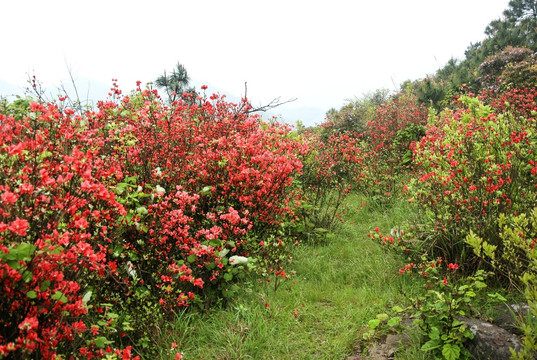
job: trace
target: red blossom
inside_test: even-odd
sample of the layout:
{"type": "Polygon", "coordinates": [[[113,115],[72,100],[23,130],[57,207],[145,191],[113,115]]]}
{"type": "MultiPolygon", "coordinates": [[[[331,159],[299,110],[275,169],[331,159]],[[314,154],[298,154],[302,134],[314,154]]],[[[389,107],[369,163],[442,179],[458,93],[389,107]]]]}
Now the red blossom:
{"type": "Polygon", "coordinates": [[[14,193],[9,191],[5,191],[2,195],[1,197],[1,201],[4,203],[11,204],[15,204],[16,200],[17,202],[18,196],[14,193]]]}
{"type": "Polygon", "coordinates": [[[25,219],[21,219],[17,217],[16,220],[12,221],[8,226],[7,229],[13,233],[20,236],[26,236],[29,225],[28,221],[25,219]]]}

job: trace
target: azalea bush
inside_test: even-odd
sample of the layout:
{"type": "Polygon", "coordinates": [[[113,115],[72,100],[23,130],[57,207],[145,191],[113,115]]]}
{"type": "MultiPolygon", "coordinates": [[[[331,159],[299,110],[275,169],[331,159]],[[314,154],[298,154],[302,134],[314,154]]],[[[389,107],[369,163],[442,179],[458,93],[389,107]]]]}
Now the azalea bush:
{"type": "Polygon", "coordinates": [[[304,200],[301,204],[302,214],[299,231],[306,231],[311,230],[321,237],[325,235],[327,231],[332,230],[341,219],[343,200],[351,192],[354,176],[363,163],[363,154],[358,139],[351,133],[333,133],[324,140],[322,136],[311,133],[304,133],[303,138],[308,151],[303,156],[304,171],[301,177],[299,178],[304,200]]]}
{"type": "Polygon", "coordinates": [[[478,98],[484,103],[489,105],[498,112],[507,112],[512,113],[515,118],[524,117],[532,124],[532,127],[535,127],[535,118],[537,115],[537,88],[533,87],[521,88],[513,87],[505,91],[487,90],[479,94],[478,98]]]}
{"type": "Polygon", "coordinates": [[[288,244],[295,242],[292,234],[285,230],[288,219],[292,219],[300,193],[294,184],[294,178],[300,175],[302,166],[299,156],[304,145],[291,136],[288,126],[263,123],[259,117],[248,114],[249,104],[246,98],[238,104],[228,103],[219,94],[210,97],[185,94],[168,107],[155,90],[139,88],[126,97],[115,83],[107,100],[100,101],[95,110],[77,113],[59,103],[39,103],[21,99],[11,104],[4,102],[0,108],[0,261],[1,294],[0,299],[0,355],[24,359],[35,353],[48,360],[66,354],[81,358],[113,356],[131,357],[131,353],[150,354],[164,322],[181,307],[197,305],[207,307],[238,295],[238,281],[252,270],[285,276],[284,266],[289,256],[288,244]]]}
{"type": "Polygon", "coordinates": [[[131,219],[127,219],[128,238],[132,238],[130,253],[132,264],[149,273],[162,274],[156,268],[173,261],[185,261],[187,265],[207,286],[196,286],[192,289],[210,302],[221,297],[231,298],[236,269],[229,259],[238,256],[254,259],[258,256],[267,261],[279,259],[281,254],[274,254],[275,259],[267,259],[266,249],[259,245],[263,241],[281,243],[280,225],[293,214],[293,198],[298,195],[293,186],[293,178],[300,173],[302,165],[298,155],[303,146],[290,136],[290,128],[282,125],[262,123],[258,117],[247,114],[248,103],[230,104],[218,95],[193,99],[191,94],[184,94],[183,99],[172,103],[170,109],[162,104],[155,91],[141,90],[132,97],[125,97],[118,103],[100,103],[100,113],[105,115],[104,121],[94,121],[93,130],[105,137],[102,142],[110,147],[116,140],[106,130],[110,125],[121,138],[131,142],[134,146],[118,145],[110,161],[123,161],[124,172],[136,180],[127,189],[134,193],[131,219]],[[144,260],[138,255],[147,253],[147,243],[153,249],[159,249],[159,253],[144,260]],[[161,197],[163,201],[151,206],[144,205],[153,196],[161,197]],[[175,228],[179,224],[185,225],[185,230],[179,233],[175,228]],[[164,223],[170,214],[174,214],[169,224],[164,223]]]}
{"type": "Polygon", "coordinates": [[[418,104],[416,97],[409,93],[403,93],[376,108],[372,119],[367,124],[363,142],[364,166],[359,169],[355,179],[358,191],[365,193],[378,203],[385,202],[402,191],[406,177],[411,171],[410,165],[412,157],[410,146],[424,135],[424,126],[427,120],[427,110],[425,106],[418,104]]]}
{"type": "MultiPolygon", "coordinates": [[[[418,257],[412,244],[412,238],[403,230],[392,229],[389,235],[383,234],[378,227],[367,235],[383,246],[402,255],[408,262],[399,270],[399,274],[413,278],[416,283],[423,284],[422,291],[415,297],[409,298],[411,305],[404,308],[396,306],[392,309],[397,312],[386,325],[392,329],[401,330],[401,316],[405,315],[413,319],[413,329],[418,329],[420,336],[420,349],[424,352],[430,352],[437,358],[454,359],[467,358],[471,355],[464,345],[467,341],[473,339],[473,335],[461,318],[473,315],[476,309],[475,302],[486,298],[488,302],[505,302],[506,300],[501,294],[493,293],[484,294],[487,278],[493,273],[488,273],[481,269],[472,274],[460,276],[466,272],[456,263],[446,263],[441,257],[431,258],[426,254],[418,257]]],[[[378,331],[379,322],[375,320],[369,324],[372,329],[367,335],[371,335],[378,331]]],[[[386,319],[390,318],[388,314],[383,314],[386,319]]]]}
{"type": "Polygon", "coordinates": [[[419,248],[418,253],[427,253],[433,256],[440,256],[451,261],[465,264],[465,269],[472,272],[479,263],[464,240],[471,230],[503,251],[504,245],[499,235],[497,219],[500,213],[514,214],[524,212],[535,203],[537,193],[536,182],[535,149],[537,145],[534,121],[525,117],[515,117],[511,111],[496,111],[489,106],[484,106],[477,98],[465,97],[460,98],[460,107],[455,110],[447,110],[437,116],[430,116],[426,135],[415,145],[414,160],[420,172],[408,188],[409,196],[423,211],[422,223],[412,231],[422,236],[412,243],[419,248]]]}
{"type": "Polygon", "coordinates": [[[90,310],[91,286],[101,279],[117,275],[117,263],[110,258],[106,243],[112,241],[116,220],[126,212],[124,206],[118,202],[110,186],[122,176],[118,168],[105,166],[97,151],[79,146],[77,139],[82,130],[72,111],[60,112],[54,104],[43,105],[20,100],[10,105],[3,104],[0,114],[0,194],[0,278],[2,290],[0,297],[0,356],[12,358],[27,358],[36,353],[47,359],[60,354],[74,353],[75,343],[84,349],[105,347],[95,330],[90,330],[91,324],[83,321],[90,310]]]}
{"type": "MultiPolygon", "coordinates": [[[[462,320],[462,316],[472,316],[475,308],[474,302],[478,296],[483,297],[483,293],[487,286],[485,282],[488,274],[481,270],[477,271],[474,275],[458,278],[454,275],[459,268],[458,264],[450,263],[444,268],[441,259],[436,261],[427,261],[415,269],[403,269],[399,272],[421,277],[426,281],[422,294],[412,300],[412,306],[406,309],[406,313],[415,318],[413,323],[421,333],[422,339],[421,351],[431,353],[437,358],[443,358],[449,360],[470,358],[471,354],[465,347],[466,342],[475,337],[468,327],[462,320]]],[[[489,294],[489,301],[506,301],[500,294],[489,294]]]]}

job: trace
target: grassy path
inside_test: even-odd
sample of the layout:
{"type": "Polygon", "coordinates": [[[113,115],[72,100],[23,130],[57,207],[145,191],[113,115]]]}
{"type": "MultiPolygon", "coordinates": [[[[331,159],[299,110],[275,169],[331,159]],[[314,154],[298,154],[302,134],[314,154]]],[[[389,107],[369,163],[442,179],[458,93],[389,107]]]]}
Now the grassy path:
{"type": "MultiPolygon", "coordinates": [[[[330,243],[322,245],[303,244],[294,254],[296,276],[281,285],[276,292],[267,282],[260,282],[245,290],[246,294],[224,310],[214,310],[207,314],[186,314],[179,317],[175,323],[175,329],[164,341],[163,348],[175,341],[184,353],[184,359],[339,359],[346,359],[352,352],[354,344],[359,340],[365,324],[377,314],[403,301],[404,294],[411,290],[413,286],[398,276],[397,270],[401,264],[382,248],[367,237],[367,233],[377,226],[388,230],[409,214],[406,208],[395,208],[387,212],[372,211],[366,207],[356,211],[357,204],[361,204],[364,199],[352,197],[348,200],[346,222],[337,231],[335,238],[330,243]]],[[[168,358],[164,349],[162,359],[168,358]]]]}

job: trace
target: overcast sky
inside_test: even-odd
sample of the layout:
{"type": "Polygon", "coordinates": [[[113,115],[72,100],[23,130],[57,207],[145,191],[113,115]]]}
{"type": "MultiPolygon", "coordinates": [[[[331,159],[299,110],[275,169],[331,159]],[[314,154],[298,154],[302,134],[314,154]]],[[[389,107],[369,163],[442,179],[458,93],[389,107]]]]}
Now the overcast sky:
{"type": "Polygon", "coordinates": [[[326,111],[332,107],[339,108],[346,100],[380,88],[396,89],[406,79],[414,80],[435,72],[452,57],[462,59],[467,46],[483,39],[485,27],[507,8],[508,0],[346,0],[317,1],[313,0],[229,1],[181,1],[94,0],[90,2],[43,0],[5,0],[0,3],[0,95],[9,95],[25,86],[28,74],[35,74],[47,87],[52,87],[69,82],[68,66],[81,87],[89,84],[92,97],[104,98],[112,78],[117,78],[122,89],[129,92],[138,80],[144,83],[152,81],[166,69],[171,70],[178,61],[185,65],[196,86],[209,85],[211,90],[226,94],[232,99],[244,93],[244,83],[248,82],[248,96],[256,106],[279,96],[284,100],[297,97],[296,101],[276,109],[275,114],[292,123],[299,118],[309,125],[322,122],[326,111]]]}

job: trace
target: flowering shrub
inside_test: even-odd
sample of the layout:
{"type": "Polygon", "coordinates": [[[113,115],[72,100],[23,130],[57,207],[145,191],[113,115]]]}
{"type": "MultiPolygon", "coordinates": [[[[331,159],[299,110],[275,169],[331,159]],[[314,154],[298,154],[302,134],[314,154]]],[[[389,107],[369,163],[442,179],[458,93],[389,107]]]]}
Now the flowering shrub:
{"type": "Polygon", "coordinates": [[[524,87],[526,86],[531,87],[535,86],[537,78],[537,63],[536,58],[537,54],[527,48],[519,48],[508,46],[503,51],[498,54],[489,56],[479,67],[479,79],[483,87],[502,87],[513,85],[524,87]]]}
{"type": "Polygon", "coordinates": [[[201,301],[207,305],[235,295],[236,281],[256,265],[271,266],[273,271],[284,275],[281,258],[289,255],[281,229],[286,218],[293,218],[294,200],[300,196],[293,185],[294,177],[300,174],[302,164],[298,157],[303,145],[289,135],[290,129],[284,125],[262,123],[258,117],[247,114],[248,101],[232,105],[216,94],[208,98],[187,94],[167,107],[155,91],[138,89],[129,96],[123,96],[115,83],[108,100],[99,102],[96,110],[77,115],[70,109],[59,110],[57,104],[40,104],[21,101],[0,107],[0,169],[3,181],[0,188],[0,275],[2,290],[0,297],[0,354],[21,357],[36,353],[47,359],[62,354],[85,357],[103,357],[116,352],[128,360],[132,351],[148,354],[159,324],[175,309],[201,301]],[[267,251],[264,242],[275,242],[277,250],[267,251]]]}
{"type": "Polygon", "coordinates": [[[537,191],[536,184],[535,149],[537,145],[537,139],[532,121],[523,117],[515,118],[510,112],[496,113],[489,107],[484,106],[476,98],[462,97],[460,109],[447,110],[437,117],[430,117],[426,135],[415,147],[415,161],[421,172],[408,189],[412,199],[424,210],[422,229],[429,236],[419,245],[432,256],[441,256],[450,261],[465,263],[465,268],[472,272],[477,262],[464,239],[471,229],[478,235],[490,240],[491,244],[502,248],[503,244],[498,235],[497,216],[502,213],[513,214],[524,211],[535,202],[537,191]]]}
{"type": "MultiPolygon", "coordinates": [[[[446,265],[442,258],[431,259],[426,256],[414,257],[416,261],[405,264],[398,272],[404,276],[411,276],[424,285],[423,290],[417,297],[410,299],[412,305],[404,309],[397,306],[393,308],[400,314],[405,314],[414,319],[413,323],[418,329],[422,338],[421,351],[430,352],[438,358],[453,359],[466,358],[470,354],[463,344],[469,339],[473,339],[473,335],[459,317],[469,315],[473,309],[472,303],[479,291],[487,287],[484,281],[489,275],[482,270],[478,270],[475,274],[465,277],[455,276],[460,269],[458,263],[450,263],[446,265]]],[[[408,254],[406,246],[412,246],[405,237],[405,232],[400,230],[392,230],[390,235],[383,235],[378,227],[367,235],[388,248],[408,254]]],[[[489,294],[490,299],[506,300],[498,294],[489,294]]],[[[374,330],[378,325],[378,321],[374,321],[374,330]]],[[[391,319],[401,319],[399,315],[391,319]]],[[[400,321],[392,324],[398,325],[400,321]]]]}
{"type": "Polygon", "coordinates": [[[304,133],[303,138],[308,150],[303,156],[304,171],[300,179],[305,201],[302,207],[308,209],[301,220],[306,223],[312,223],[311,227],[315,227],[317,231],[331,230],[342,215],[338,214],[344,199],[351,190],[354,175],[361,166],[363,161],[363,155],[357,138],[350,133],[330,134],[324,142],[321,136],[310,133],[304,133]]]}
{"type": "Polygon", "coordinates": [[[373,200],[380,201],[400,192],[403,186],[404,175],[410,172],[409,166],[411,157],[410,148],[411,144],[420,139],[423,134],[423,127],[427,119],[427,110],[424,105],[419,105],[415,97],[409,93],[404,93],[378,107],[375,112],[372,120],[367,123],[367,129],[364,135],[365,140],[363,144],[364,166],[359,169],[356,180],[358,190],[368,194],[373,200]]]}
{"type": "Polygon", "coordinates": [[[493,90],[483,91],[478,98],[485,103],[488,104],[499,112],[511,112],[515,118],[524,117],[535,126],[535,118],[537,114],[537,88],[533,87],[525,88],[518,88],[514,87],[506,91],[497,91],[493,90]]]}
{"type": "Polygon", "coordinates": [[[0,118],[0,232],[0,357],[25,358],[36,352],[46,359],[54,357],[56,353],[72,353],[68,345],[90,330],[82,318],[88,313],[89,288],[95,281],[116,273],[115,263],[109,258],[106,246],[117,217],[125,213],[125,209],[116,199],[109,185],[121,176],[118,168],[104,167],[97,151],[81,148],[76,140],[81,129],[68,110],[61,114],[55,105],[42,105],[22,100],[2,109],[0,118]],[[15,117],[5,114],[14,112],[15,117]]]}

